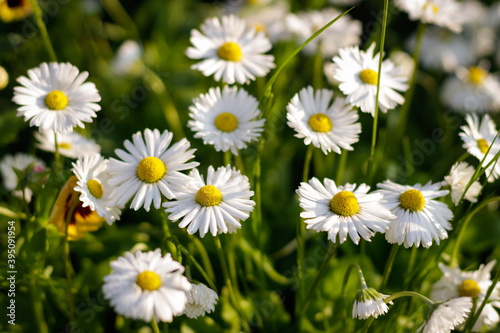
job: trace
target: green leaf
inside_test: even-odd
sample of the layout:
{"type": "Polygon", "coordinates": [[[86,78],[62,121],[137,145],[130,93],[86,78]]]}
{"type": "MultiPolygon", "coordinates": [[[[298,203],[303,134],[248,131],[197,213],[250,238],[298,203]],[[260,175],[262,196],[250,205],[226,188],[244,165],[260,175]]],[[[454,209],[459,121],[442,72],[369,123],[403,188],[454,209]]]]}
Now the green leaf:
{"type": "Polygon", "coordinates": [[[48,249],[47,232],[47,228],[42,228],[36,232],[31,239],[23,248],[22,255],[24,258],[24,262],[33,270],[39,269],[43,269],[45,265],[45,256],[48,249]]]}

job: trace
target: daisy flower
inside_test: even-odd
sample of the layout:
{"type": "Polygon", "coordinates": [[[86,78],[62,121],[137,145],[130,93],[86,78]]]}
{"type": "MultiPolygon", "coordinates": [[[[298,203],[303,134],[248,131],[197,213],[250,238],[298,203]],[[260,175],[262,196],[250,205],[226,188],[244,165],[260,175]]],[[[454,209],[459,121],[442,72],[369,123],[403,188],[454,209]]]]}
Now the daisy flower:
{"type": "MultiPolygon", "coordinates": [[[[307,45],[302,49],[307,55],[314,55],[319,50],[324,58],[330,58],[336,54],[340,48],[356,45],[360,43],[360,37],[362,30],[362,25],[360,21],[354,20],[348,15],[344,15],[341,19],[324,31],[307,45]]],[[[300,45],[326,24],[342,13],[334,8],[327,8],[320,11],[316,10],[294,14],[289,14],[286,18],[286,26],[297,38],[297,44],[300,45]]]]}
{"type": "MultiPolygon", "coordinates": [[[[461,162],[459,163],[455,163],[451,168],[449,176],[445,176],[444,180],[444,184],[451,186],[451,194],[452,200],[455,205],[458,205],[461,198],[465,190],[467,185],[474,174],[475,170],[472,166],[470,166],[465,162],[461,162]]],[[[464,199],[472,202],[476,202],[482,187],[478,180],[477,180],[472,183],[467,192],[464,196],[464,199]]]]}
{"type": "Polygon", "coordinates": [[[18,110],[18,116],[24,116],[26,121],[30,120],[30,126],[38,126],[41,131],[71,132],[75,126],[84,127],[83,122],[91,122],[93,118],[101,108],[97,103],[101,98],[94,84],[89,82],[84,83],[88,76],[88,72],[79,73],[78,69],[69,63],[53,63],[42,63],[39,67],[28,70],[29,78],[22,76],[16,80],[23,86],[15,87],[13,101],[21,106],[18,110]]]}
{"type": "MultiPolygon", "coordinates": [[[[494,260],[485,265],[481,264],[478,270],[474,271],[462,271],[458,268],[451,268],[439,262],[439,266],[443,273],[442,278],[433,285],[431,292],[431,299],[438,301],[443,301],[451,299],[456,299],[460,297],[469,297],[476,300],[478,305],[482,303],[489,287],[491,286],[492,282],[490,278],[491,272],[497,262],[494,260]]],[[[489,331],[500,322],[500,317],[498,313],[493,307],[500,308],[500,286],[498,283],[490,296],[489,301],[485,306],[474,326],[472,331],[479,332],[483,331],[484,325],[489,331]]]]}
{"type": "Polygon", "coordinates": [[[479,66],[473,66],[469,68],[458,67],[456,71],[456,75],[448,78],[444,83],[442,90],[441,96],[445,104],[456,111],[483,113],[500,110],[500,98],[497,93],[500,89],[500,79],[496,76],[487,72],[485,69],[479,66]]]}
{"type": "MultiPolygon", "coordinates": [[[[60,155],[75,159],[86,154],[100,153],[101,148],[93,139],[89,139],[76,132],[71,132],[67,133],[61,133],[57,135],[57,148],[60,155]]],[[[34,135],[38,142],[36,146],[43,151],[55,152],[55,136],[53,131],[47,131],[45,132],[35,132],[34,135]]]]}
{"type": "Polygon", "coordinates": [[[427,248],[431,246],[434,239],[438,245],[440,240],[444,239],[448,237],[447,230],[451,230],[452,227],[449,221],[453,218],[453,214],[446,204],[433,199],[449,194],[447,190],[440,190],[441,183],[432,184],[430,181],[424,185],[416,184],[413,186],[397,184],[389,180],[387,180],[376,185],[381,189],[377,191],[383,195],[382,204],[392,212],[397,217],[392,222],[390,228],[386,234],[386,238],[389,243],[398,243],[400,246],[404,241],[404,246],[408,248],[414,245],[417,247],[421,244],[427,248]]]}
{"type": "Polygon", "coordinates": [[[49,219],[49,223],[54,225],[60,235],[65,236],[67,215],[74,203],[78,201],[69,222],[67,233],[68,233],[68,241],[75,241],[80,239],[88,232],[94,231],[100,228],[105,220],[104,218],[99,217],[96,211],[92,211],[89,206],[83,207],[83,202],[79,201],[80,192],[74,191],[79,179],[75,176],[71,176],[61,190],[52,209],[49,219]]]}
{"type": "Polygon", "coordinates": [[[20,20],[31,14],[33,10],[32,6],[29,0],[0,0],[0,20],[7,23],[14,21],[20,20]]]}
{"type": "Polygon", "coordinates": [[[376,318],[380,315],[387,313],[389,309],[387,305],[383,300],[389,296],[380,293],[373,288],[363,288],[357,292],[355,301],[353,305],[352,316],[353,318],[366,319],[370,317],[376,318]]]}
{"type": "Polygon", "coordinates": [[[342,148],[348,150],[353,150],[351,145],[355,143],[359,140],[358,136],[361,131],[361,124],[357,122],[358,118],[357,112],[352,110],[351,105],[345,105],[345,98],[338,98],[330,105],[334,91],[323,89],[315,92],[311,86],[308,86],[295,95],[287,106],[288,114],[287,112],[288,125],[297,132],[296,137],[303,138],[306,145],[313,144],[316,148],[321,148],[324,154],[333,151],[340,154],[342,148]]]}
{"type": "MultiPolygon", "coordinates": [[[[369,112],[374,116],[375,109],[377,85],[377,81],[379,77],[378,69],[380,53],[374,56],[375,43],[372,43],[367,51],[360,51],[358,46],[345,48],[340,50],[338,55],[333,58],[334,66],[334,79],[340,82],[339,88],[347,97],[347,102],[360,108],[362,112],[369,112]]],[[[385,60],[382,64],[380,79],[379,108],[383,112],[396,107],[396,105],[404,103],[404,97],[395,91],[405,91],[408,87],[406,83],[407,78],[402,75],[400,69],[393,64],[391,60],[385,60]]]]}
{"type": "Polygon", "coordinates": [[[9,76],[7,72],[4,67],[0,66],[0,90],[2,90],[8,85],[9,81],[9,76]]]}
{"type": "Polygon", "coordinates": [[[460,297],[448,301],[438,305],[432,312],[431,316],[427,320],[418,330],[418,332],[427,333],[448,333],[461,325],[468,317],[473,304],[471,297],[460,297]]]}
{"type": "Polygon", "coordinates": [[[423,23],[429,23],[444,27],[458,34],[462,29],[462,25],[466,19],[464,11],[463,5],[455,0],[397,0],[396,5],[402,10],[408,13],[411,20],[419,20],[423,23]]]}
{"type": "Polygon", "coordinates": [[[193,283],[191,289],[188,293],[188,297],[186,307],[184,313],[187,317],[192,318],[196,318],[200,316],[204,316],[205,314],[213,312],[218,299],[218,296],[216,292],[205,285],[201,283],[197,284],[193,283]]]}
{"type": "Polygon", "coordinates": [[[203,94],[193,100],[194,105],[189,107],[191,120],[188,121],[188,125],[195,133],[194,137],[203,139],[204,143],[214,145],[216,151],[226,151],[230,150],[234,155],[238,155],[238,151],[247,147],[247,144],[253,140],[257,140],[263,130],[265,119],[255,120],[260,114],[258,102],[254,97],[249,95],[245,90],[232,87],[225,86],[221,92],[220,88],[210,88],[208,94],[203,94]]]}
{"type": "MultiPolygon", "coordinates": [[[[41,160],[33,156],[22,153],[17,153],[14,155],[8,155],[4,157],[0,163],[0,169],[3,180],[3,184],[6,190],[11,191],[13,195],[22,199],[23,197],[23,191],[19,190],[16,190],[20,181],[15,171],[16,170],[25,171],[29,165],[34,164],[33,172],[38,173],[46,170],[46,164],[41,160]]],[[[31,202],[31,198],[33,193],[32,190],[26,187],[24,190],[24,197],[27,202],[31,202]]]]}
{"type": "Polygon", "coordinates": [[[328,237],[333,243],[337,242],[337,235],[340,244],[346,241],[348,235],[355,244],[359,243],[361,237],[367,241],[374,236],[377,231],[383,233],[389,229],[390,222],[395,216],[380,204],[383,195],[376,193],[367,194],[370,187],[362,183],[357,189],[355,184],[348,184],[336,187],[335,181],[325,178],[324,185],[316,178],[311,178],[308,183],[302,182],[296,191],[299,196],[300,206],[305,210],[299,215],[304,219],[308,229],[328,232],[328,237]]]}
{"type": "Polygon", "coordinates": [[[82,207],[90,207],[91,211],[96,211],[100,217],[105,218],[108,224],[120,219],[121,210],[114,204],[114,199],[111,195],[112,189],[108,183],[109,175],[108,160],[105,160],[99,153],[91,154],[79,158],[76,163],[72,163],[74,173],[78,179],[77,185],[74,190],[81,193],[79,200],[82,202],[82,207]]]}
{"type": "Polygon", "coordinates": [[[190,68],[201,71],[206,77],[213,74],[216,81],[222,81],[232,85],[236,82],[243,84],[258,77],[265,76],[274,65],[274,56],[263,54],[270,50],[272,46],[269,40],[265,37],[263,32],[258,32],[253,28],[246,26],[246,22],[233,15],[220,18],[209,18],[201,26],[202,32],[192,29],[190,40],[193,46],[187,49],[186,54],[190,59],[204,59],[190,68]]]}
{"type": "Polygon", "coordinates": [[[187,300],[187,294],[191,289],[191,285],[184,275],[184,267],[172,259],[169,252],[162,257],[160,248],[154,251],[142,252],[138,250],[133,254],[127,251],[124,256],[110,263],[113,272],[104,277],[104,283],[102,288],[105,298],[109,300],[117,313],[125,317],[133,319],[139,319],[149,322],[154,320],[165,322],[171,322],[174,316],[180,315],[184,311],[187,300]]]}
{"type": "MultiPolygon", "coordinates": [[[[500,150],[500,140],[493,141],[498,132],[494,123],[488,115],[484,115],[480,122],[477,114],[467,114],[465,120],[466,118],[467,125],[461,127],[462,131],[459,135],[464,143],[463,148],[467,149],[467,152],[475,157],[480,161],[482,160],[487,152],[488,154],[483,163],[483,167],[489,163],[500,150]],[[489,152],[488,151],[489,146],[492,146],[489,152]]],[[[486,169],[486,174],[489,182],[492,182],[500,176],[500,163],[496,162],[486,169]]]]}
{"type": "Polygon", "coordinates": [[[161,194],[170,199],[174,198],[174,194],[171,189],[172,183],[185,181],[186,176],[178,171],[188,170],[198,166],[199,162],[186,162],[194,157],[194,149],[190,149],[190,143],[184,138],[169,148],[173,134],[166,130],[160,135],[159,130],[144,129],[144,140],[141,131],[134,134],[131,141],[125,140],[124,145],[128,152],[120,149],[115,150],[116,155],[123,160],[110,159],[109,169],[111,176],[109,183],[114,189],[111,196],[116,199],[117,206],[123,206],[133,197],[130,207],[137,211],[142,205],[147,212],[153,202],[156,209],[160,208],[161,194]]]}
{"type": "Polygon", "coordinates": [[[168,218],[172,221],[179,221],[179,228],[187,228],[187,232],[192,235],[199,230],[202,239],[208,231],[214,236],[220,233],[231,233],[242,227],[240,221],[246,220],[256,203],[250,199],[254,192],[250,190],[250,185],[247,177],[229,166],[220,167],[215,171],[211,165],[208,169],[208,173],[206,182],[196,169],[193,169],[189,175],[189,179],[184,182],[183,187],[178,187],[176,193],[176,201],[164,202],[165,212],[169,213],[168,218]]]}

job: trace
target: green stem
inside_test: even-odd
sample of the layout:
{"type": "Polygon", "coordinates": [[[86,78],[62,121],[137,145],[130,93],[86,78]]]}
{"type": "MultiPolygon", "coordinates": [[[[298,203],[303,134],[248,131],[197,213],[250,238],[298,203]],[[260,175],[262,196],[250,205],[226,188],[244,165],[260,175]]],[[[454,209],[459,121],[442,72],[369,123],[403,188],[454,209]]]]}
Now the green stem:
{"type": "Polygon", "coordinates": [[[399,244],[393,244],[393,245],[390,252],[389,257],[386,263],[384,270],[383,280],[382,281],[379,290],[382,291],[384,290],[387,284],[397,253],[399,248],[399,244]]]}
{"type": "Polygon", "coordinates": [[[315,279],[308,292],[302,304],[301,309],[299,313],[299,319],[303,315],[307,308],[310,300],[314,292],[316,287],[326,271],[330,260],[336,252],[337,248],[337,243],[331,243],[328,249],[322,264],[315,279]]]}
{"type": "MultiPolygon", "coordinates": [[[[64,241],[65,263],[66,285],[66,294],[68,306],[68,311],[70,323],[74,321],[74,309],[72,289],[72,281],[71,276],[72,268],[70,256],[70,249],[68,235],[68,230],[71,219],[77,206],[80,202],[78,196],[73,195],[75,199],[66,217],[65,234],[64,241]]],[[[70,333],[72,330],[72,325],[70,325],[70,333]]]]}
{"type": "Polygon", "coordinates": [[[232,151],[228,150],[224,152],[223,155],[224,166],[231,165],[231,152],[232,151]]]}
{"type": "Polygon", "coordinates": [[[411,291],[402,291],[393,294],[383,300],[387,304],[392,301],[398,298],[403,297],[414,297],[419,299],[425,302],[428,306],[432,308],[435,304],[435,302],[424,296],[419,293],[411,291]]]}
{"type": "MultiPolygon", "coordinates": [[[[261,139],[257,149],[256,157],[254,162],[253,171],[254,186],[255,190],[254,199],[256,204],[254,209],[253,216],[252,231],[255,241],[260,253],[263,253],[263,249],[262,222],[262,203],[261,180],[261,160],[262,152],[264,145],[264,139],[261,139]]],[[[257,267],[261,281],[261,285],[265,285],[264,269],[261,265],[257,266],[257,267]]]]}
{"type": "Polygon", "coordinates": [[[156,321],[155,315],[153,313],[153,317],[151,323],[152,328],[154,333],[160,333],[160,331],[158,325],[156,321]]]}
{"type": "MultiPolygon", "coordinates": [[[[162,226],[164,235],[164,239],[166,239],[173,238],[170,231],[168,219],[166,214],[162,214],[162,226]]],[[[179,251],[177,247],[171,242],[167,244],[168,250],[171,254],[174,260],[178,261],[179,259],[179,251]]]]}
{"type": "Polygon", "coordinates": [[[344,322],[345,321],[347,320],[347,313],[345,310],[346,288],[350,275],[351,271],[355,268],[357,269],[359,281],[360,281],[361,289],[366,289],[368,288],[364,277],[360,266],[356,263],[351,263],[353,264],[350,264],[344,276],[342,287],[342,298],[343,312],[342,310],[344,322]]]}
{"type": "Polygon", "coordinates": [[[106,11],[114,21],[124,27],[127,32],[131,38],[135,38],[138,36],[138,32],[134,22],[127,12],[118,0],[101,0],[102,5],[106,11]]]}
{"type": "Polygon", "coordinates": [[[192,237],[190,237],[200,254],[204,269],[206,273],[211,280],[215,280],[215,276],[213,268],[207,251],[203,244],[199,239],[199,238],[191,236],[192,237]]]}
{"type": "Polygon", "coordinates": [[[240,152],[239,150],[237,155],[234,155],[236,167],[244,176],[245,173],[245,167],[241,154],[241,150],[240,152]]]}
{"type": "Polygon", "coordinates": [[[42,301],[40,298],[40,294],[37,287],[35,277],[31,276],[29,279],[31,302],[32,305],[34,318],[37,326],[37,332],[42,333],[47,333],[49,332],[47,324],[44,318],[43,305],[42,301]]]}
{"type": "Polygon", "coordinates": [[[388,6],[389,0],[384,0],[384,14],[383,18],[382,31],[380,40],[379,61],[378,69],[377,86],[374,117],[373,121],[372,138],[370,154],[368,161],[367,175],[368,177],[368,183],[371,184],[373,176],[375,150],[376,144],[378,123],[379,105],[380,81],[380,77],[382,66],[385,41],[386,30],[387,24],[388,6]]]}
{"type": "Polygon", "coordinates": [[[44,46],[49,56],[50,62],[57,62],[58,60],[49,36],[47,30],[46,26],[43,20],[43,14],[37,0],[31,0],[31,2],[36,23],[40,31],[44,44],[44,46]]]}
{"type": "Polygon", "coordinates": [[[341,183],[343,178],[347,160],[348,151],[344,149],[342,149],[340,162],[337,168],[337,171],[335,179],[337,185],[341,183]]]}

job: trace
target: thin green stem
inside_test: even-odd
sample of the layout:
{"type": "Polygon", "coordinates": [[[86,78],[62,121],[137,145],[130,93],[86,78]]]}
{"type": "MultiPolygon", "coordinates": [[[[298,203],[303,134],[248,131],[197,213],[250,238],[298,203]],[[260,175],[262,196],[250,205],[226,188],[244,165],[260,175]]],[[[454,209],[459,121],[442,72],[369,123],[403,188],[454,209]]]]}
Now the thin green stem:
{"type": "Polygon", "coordinates": [[[43,304],[41,298],[41,293],[37,290],[36,279],[33,275],[29,279],[29,288],[31,299],[31,304],[33,309],[33,313],[37,329],[37,332],[42,333],[49,333],[48,326],[44,318],[43,304]]]}
{"type": "Polygon", "coordinates": [[[232,151],[228,150],[224,152],[223,155],[224,166],[231,165],[231,152],[232,151]]]}
{"type": "Polygon", "coordinates": [[[342,295],[342,306],[343,310],[342,312],[344,320],[347,320],[347,313],[345,309],[346,289],[350,274],[353,269],[356,268],[361,287],[361,289],[366,289],[368,288],[364,277],[360,266],[356,263],[351,263],[353,264],[350,264],[344,276],[341,295],[342,295]]]}
{"type": "Polygon", "coordinates": [[[191,236],[190,238],[199,252],[203,266],[204,270],[208,276],[211,280],[215,280],[215,276],[213,268],[207,251],[205,247],[201,241],[196,237],[191,236]]]}
{"type": "Polygon", "coordinates": [[[155,315],[153,313],[153,317],[151,323],[152,328],[154,333],[160,333],[160,331],[158,325],[156,321],[155,315]]]}
{"type": "Polygon", "coordinates": [[[387,261],[385,266],[384,271],[383,279],[379,288],[380,291],[383,291],[385,288],[389,279],[389,278],[399,247],[398,243],[394,244],[393,245],[390,252],[389,257],[387,261]]]}
{"type": "MultiPolygon", "coordinates": [[[[254,194],[255,206],[254,210],[253,215],[252,233],[255,241],[260,253],[263,253],[263,249],[262,224],[262,202],[261,179],[261,160],[262,152],[264,144],[264,140],[262,138],[258,146],[254,163],[253,169],[254,189],[255,189],[254,194]]],[[[262,285],[265,285],[264,268],[258,264],[257,268],[259,272],[259,276],[262,282],[262,285]]]]}
{"type": "MultiPolygon", "coordinates": [[[[66,217],[65,234],[64,241],[65,263],[66,285],[66,294],[68,306],[68,311],[70,323],[74,321],[74,309],[72,289],[72,278],[71,280],[72,267],[70,255],[70,249],[68,235],[68,230],[70,222],[76,208],[80,202],[77,195],[73,195],[74,201],[66,217]]],[[[70,332],[72,331],[72,327],[70,324],[70,332]]]]}
{"type": "Polygon", "coordinates": [[[337,184],[341,184],[344,174],[347,161],[348,150],[342,149],[341,156],[341,158],[338,165],[335,180],[337,184]]]}
{"type": "Polygon", "coordinates": [[[237,155],[234,155],[236,167],[241,173],[241,174],[245,174],[245,166],[242,158],[241,153],[239,150],[237,155]]]}
{"type": "Polygon", "coordinates": [[[373,176],[374,164],[374,158],[376,145],[378,124],[379,104],[380,82],[381,71],[382,69],[383,56],[387,23],[388,8],[389,0],[384,0],[384,14],[383,18],[382,31],[380,41],[379,59],[377,83],[377,90],[376,95],[374,117],[373,121],[372,138],[370,153],[370,156],[368,160],[367,177],[368,175],[368,183],[371,184],[373,176]]]}
{"type": "Polygon", "coordinates": [[[368,318],[366,322],[361,331],[361,333],[365,333],[368,332],[369,329],[374,320],[374,317],[372,316],[369,318],[368,318]]]}
{"type": "Polygon", "coordinates": [[[383,300],[387,304],[392,301],[399,298],[404,297],[414,297],[419,299],[425,302],[428,306],[432,308],[435,304],[435,302],[424,296],[419,293],[411,291],[402,291],[393,294],[383,300]]]}
{"type": "Polygon", "coordinates": [[[43,40],[44,46],[49,56],[50,62],[58,62],[57,57],[53,47],[52,43],[48,34],[46,26],[43,20],[43,14],[37,0],[31,0],[31,2],[36,23],[38,27],[43,40]]]}
{"type": "Polygon", "coordinates": [[[309,173],[311,161],[315,146],[311,144],[308,147],[305,157],[304,167],[303,172],[302,180],[303,182],[307,182],[309,178],[309,173]]]}
{"type": "MultiPolygon", "coordinates": [[[[169,222],[166,214],[162,214],[162,227],[165,239],[172,238],[172,237],[169,226],[169,222]]],[[[172,243],[167,243],[168,250],[172,255],[173,259],[178,261],[179,254],[178,252],[178,248],[172,243]]]]}

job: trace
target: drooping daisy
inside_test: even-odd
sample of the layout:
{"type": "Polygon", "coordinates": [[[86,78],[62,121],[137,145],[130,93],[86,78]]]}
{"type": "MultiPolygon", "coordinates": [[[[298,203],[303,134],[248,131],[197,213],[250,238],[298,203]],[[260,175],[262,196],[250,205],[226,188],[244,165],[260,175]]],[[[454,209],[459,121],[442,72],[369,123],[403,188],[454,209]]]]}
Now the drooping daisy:
{"type": "Polygon", "coordinates": [[[33,12],[32,6],[29,0],[0,0],[0,20],[4,22],[10,22],[20,20],[29,15],[33,12]]]}
{"type": "Polygon", "coordinates": [[[189,175],[189,180],[185,181],[182,187],[178,187],[176,191],[176,200],[163,203],[166,213],[170,213],[167,217],[172,221],[179,221],[179,228],[187,228],[187,233],[192,234],[199,231],[202,238],[209,231],[214,237],[219,233],[231,233],[242,227],[240,221],[246,220],[256,203],[250,199],[254,192],[250,190],[250,185],[247,177],[229,166],[219,167],[215,172],[213,167],[209,166],[206,182],[196,169],[193,169],[189,175]]]}
{"type": "Polygon", "coordinates": [[[221,81],[231,84],[237,82],[241,84],[247,83],[257,77],[265,76],[274,65],[274,56],[263,54],[270,50],[272,45],[262,32],[257,32],[253,27],[247,27],[244,21],[233,15],[220,18],[209,18],[201,26],[202,33],[197,30],[192,29],[190,41],[194,46],[187,49],[186,54],[190,59],[201,59],[203,60],[190,68],[201,71],[206,77],[213,74],[216,81],[221,81]]]}
{"type": "Polygon", "coordinates": [[[424,185],[416,184],[413,186],[396,184],[388,179],[382,183],[377,184],[378,192],[383,194],[382,204],[392,212],[396,217],[392,222],[390,228],[386,234],[386,238],[389,243],[405,244],[403,245],[408,248],[414,245],[417,247],[421,244],[427,248],[431,246],[434,239],[438,245],[439,241],[448,237],[447,230],[451,230],[452,227],[449,221],[453,218],[453,214],[449,208],[443,203],[434,199],[448,194],[449,190],[440,190],[441,183],[432,184],[430,181],[424,185]]]}
{"type": "MultiPolygon", "coordinates": [[[[465,119],[466,119],[467,125],[461,126],[462,131],[459,135],[464,143],[463,148],[467,149],[467,152],[475,157],[480,161],[484,158],[485,154],[488,152],[482,167],[486,166],[500,150],[500,139],[497,139],[493,144],[493,141],[498,132],[494,123],[488,115],[484,115],[480,122],[479,117],[475,114],[468,114],[465,119]],[[489,145],[491,148],[489,152],[488,151],[489,145]]],[[[500,163],[495,163],[486,169],[486,174],[489,182],[492,182],[500,176],[500,163]]]]}
{"type": "MultiPolygon", "coordinates": [[[[71,132],[67,133],[57,133],[58,149],[59,154],[71,158],[75,159],[86,154],[100,153],[101,148],[93,139],[89,139],[76,132],[71,132]]],[[[41,132],[42,133],[36,132],[33,134],[38,141],[37,148],[46,151],[55,152],[55,137],[54,132],[51,131],[41,132]]]]}
{"type": "MultiPolygon", "coordinates": [[[[455,205],[458,205],[459,201],[464,193],[467,186],[475,171],[473,167],[469,165],[465,162],[460,162],[453,165],[450,171],[450,175],[444,177],[444,183],[451,187],[451,194],[452,200],[455,205]]],[[[482,187],[478,180],[477,180],[472,183],[467,192],[464,196],[464,199],[472,202],[476,202],[482,187]]]]}
{"type": "Polygon", "coordinates": [[[201,283],[197,284],[193,283],[191,289],[188,293],[188,298],[184,314],[190,318],[196,318],[200,316],[204,316],[205,314],[213,312],[218,299],[218,296],[216,292],[205,285],[201,283]]]}
{"type": "Polygon", "coordinates": [[[389,309],[387,305],[383,300],[389,296],[380,293],[373,288],[363,288],[357,292],[355,301],[353,305],[352,316],[353,318],[366,319],[370,317],[376,318],[380,315],[387,313],[389,309]]]}
{"type": "MultiPolygon", "coordinates": [[[[496,263],[495,259],[486,265],[481,264],[478,270],[474,271],[462,271],[458,268],[451,268],[439,262],[439,266],[443,273],[443,277],[433,285],[431,293],[431,299],[438,301],[443,301],[451,299],[456,299],[460,297],[469,297],[476,300],[479,306],[483,301],[488,289],[492,283],[490,275],[496,263]]],[[[498,313],[493,307],[500,308],[500,285],[497,284],[489,298],[489,302],[485,306],[474,326],[472,331],[477,332],[482,332],[485,325],[489,331],[500,322],[500,317],[498,313]]]]}
{"type": "Polygon", "coordinates": [[[83,156],[78,159],[76,163],[73,163],[73,171],[78,179],[77,185],[74,190],[81,193],[79,200],[82,202],[82,207],[90,207],[91,211],[96,211],[100,217],[105,218],[109,225],[120,218],[121,210],[116,205],[112,196],[111,198],[112,189],[108,182],[109,178],[109,173],[108,160],[105,160],[99,153],[83,156]]]}
{"type": "Polygon", "coordinates": [[[483,113],[500,110],[500,99],[498,92],[500,89],[500,78],[495,75],[488,73],[488,71],[479,66],[473,66],[467,69],[462,67],[457,68],[456,72],[456,76],[449,77],[444,83],[442,90],[441,96],[445,104],[456,111],[467,112],[483,113]]]}
{"type": "Polygon", "coordinates": [[[455,298],[438,305],[432,312],[431,316],[427,320],[418,330],[418,332],[427,333],[449,333],[456,328],[458,328],[468,317],[473,304],[471,297],[461,297],[459,298],[455,298]]]}
{"type": "Polygon", "coordinates": [[[8,85],[9,81],[9,76],[7,72],[4,67],[0,66],[0,90],[2,90],[8,85]]]}
{"type": "Polygon", "coordinates": [[[345,99],[340,97],[335,99],[331,105],[330,103],[333,95],[333,91],[325,89],[314,91],[312,87],[308,86],[295,95],[287,106],[288,114],[287,112],[288,125],[297,132],[296,137],[303,138],[306,145],[313,144],[316,148],[321,148],[324,154],[333,151],[337,153],[341,153],[341,148],[348,150],[353,150],[351,145],[355,143],[359,140],[358,136],[361,131],[361,124],[357,122],[358,118],[357,112],[352,110],[351,106],[345,104],[345,99]]]}
{"type": "Polygon", "coordinates": [[[418,20],[424,23],[430,23],[447,28],[456,33],[461,32],[463,23],[466,19],[466,15],[464,13],[463,5],[455,0],[397,0],[396,5],[402,10],[408,13],[411,20],[418,20]]]}
{"type": "MultiPolygon", "coordinates": [[[[5,189],[12,192],[12,194],[22,199],[23,197],[23,192],[20,190],[16,190],[20,181],[15,171],[16,170],[25,171],[29,165],[34,164],[33,172],[38,173],[46,170],[46,165],[42,160],[27,154],[21,153],[17,153],[14,155],[6,155],[0,163],[0,169],[2,176],[5,189]]],[[[31,189],[26,187],[24,191],[24,197],[27,202],[31,202],[31,198],[33,193],[31,189]]]]}
{"type": "Polygon", "coordinates": [[[78,201],[69,222],[68,229],[68,241],[75,241],[80,239],[88,232],[94,231],[100,228],[105,220],[104,218],[99,217],[96,211],[92,211],[89,206],[83,208],[83,202],[79,201],[80,192],[75,191],[78,179],[76,176],[71,176],[61,190],[52,209],[49,219],[49,223],[55,225],[59,234],[63,236],[65,235],[66,223],[67,216],[75,202],[78,201]]]}
{"type": "MultiPolygon", "coordinates": [[[[370,112],[374,116],[375,109],[378,74],[379,54],[373,56],[375,44],[373,42],[367,51],[360,51],[358,46],[345,48],[340,50],[338,55],[333,58],[334,66],[334,78],[340,82],[339,88],[347,97],[347,102],[360,108],[362,112],[370,112]]],[[[401,74],[400,69],[393,64],[391,60],[383,60],[380,78],[379,109],[383,112],[395,108],[397,104],[402,104],[405,98],[395,91],[405,91],[408,87],[406,83],[407,78],[401,74]]]]}
{"type": "Polygon", "coordinates": [[[94,84],[89,82],[84,83],[88,76],[88,72],[79,73],[78,69],[69,63],[42,63],[39,67],[28,70],[29,78],[22,76],[16,80],[23,86],[15,86],[13,101],[20,105],[17,116],[24,116],[26,122],[30,119],[30,126],[38,126],[41,131],[71,132],[75,126],[84,127],[83,122],[91,122],[93,118],[101,108],[97,103],[101,98],[94,84]]]}
{"type": "Polygon", "coordinates": [[[356,245],[362,238],[368,241],[378,232],[383,233],[387,231],[391,220],[396,217],[387,209],[380,204],[383,195],[376,193],[366,194],[371,188],[363,183],[356,188],[356,184],[348,184],[336,187],[335,181],[325,178],[324,185],[316,178],[311,178],[308,183],[302,182],[296,191],[299,196],[300,206],[305,210],[299,215],[304,219],[308,229],[328,232],[328,239],[335,243],[337,242],[337,234],[339,244],[346,242],[348,235],[356,245]]]}
{"type": "Polygon", "coordinates": [[[216,151],[230,151],[237,156],[239,150],[246,148],[248,143],[253,140],[257,140],[263,130],[265,119],[256,120],[260,113],[258,102],[254,97],[249,95],[245,90],[232,87],[225,86],[221,92],[220,88],[210,88],[208,94],[203,94],[193,100],[194,105],[189,107],[191,120],[188,121],[188,125],[195,133],[194,138],[203,138],[204,144],[214,145],[216,151]]]}
{"type": "MultiPolygon", "coordinates": [[[[303,50],[307,55],[314,55],[319,50],[324,58],[330,58],[336,54],[340,48],[356,45],[360,43],[360,37],[362,30],[362,25],[360,21],[354,20],[348,14],[345,15],[308,44],[303,50]]],[[[342,13],[334,8],[327,8],[320,10],[313,10],[296,14],[289,14],[286,18],[286,26],[297,38],[297,44],[300,45],[303,43],[317,31],[333,19],[342,13]]]]}
{"type": "Polygon", "coordinates": [[[164,322],[171,322],[174,316],[180,315],[184,311],[187,300],[187,294],[191,289],[191,285],[184,275],[184,267],[172,259],[169,252],[162,257],[160,248],[154,251],[142,252],[138,250],[133,254],[127,251],[124,256],[110,263],[113,272],[104,277],[104,283],[102,288],[105,298],[109,300],[117,313],[130,319],[140,319],[150,323],[153,319],[164,322]]]}
{"type": "Polygon", "coordinates": [[[115,152],[121,160],[111,158],[109,168],[111,176],[109,183],[114,189],[110,197],[115,197],[117,206],[123,206],[132,198],[131,208],[138,210],[142,205],[147,212],[153,202],[156,209],[160,208],[162,194],[169,199],[175,198],[171,188],[173,182],[183,182],[186,176],[179,171],[188,170],[198,166],[199,162],[186,162],[194,157],[194,149],[190,149],[190,143],[184,138],[169,148],[173,134],[166,130],[160,135],[159,130],[145,129],[143,138],[142,133],[138,132],[132,136],[132,141],[126,140],[124,145],[128,152],[117,148],[115,152]]]}

